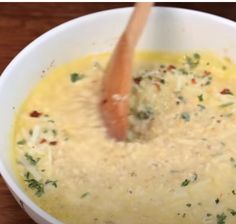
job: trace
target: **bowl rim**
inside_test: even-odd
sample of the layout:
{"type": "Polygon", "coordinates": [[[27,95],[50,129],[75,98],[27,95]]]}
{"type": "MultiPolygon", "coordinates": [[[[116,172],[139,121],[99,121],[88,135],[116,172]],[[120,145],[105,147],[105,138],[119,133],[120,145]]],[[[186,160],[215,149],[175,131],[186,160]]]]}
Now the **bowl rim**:
{"type": "MultiPolygon", "coordinates": [[[[35,39],[26,46],[14,57],[3,71],[0,80],[0,92],[2,87],[5,83],[12,69],[24,56],[30,53],[39,44],[45,42],[49,38],[54,36],[61,32],[66,28],[83,23],[87,20],[90,20],[96,17],[103,16],[108,16],[115,13],[122,13],[126,14],[131,12],[132,7],[122,7],[124,8],[119,8],[100,11],[75,18],[56,26],[53,28],[47,31],[35,39]]],[[[8,186],[20,200],[36,214],[41,217],[45,220],[50,223],[61,224],[62,222],[58,220],[41,208],[28,196],[24,190],[19,187],[7,170],[4,166],[0,156],[0,174],[3,177],[4,181],[8,186]]],[[[217,23],[222,23],[235,29],[236,29],[236,23],[232,20],[216,15],[206,12],[190,9],[175,7],[155,6],[152,10],[156,13],[160,10],[169,13],[169,12],[176,13],[190,13],[194,15],[213,20],[217,23]]],[[[10,148],[6,150],[12,150],[10,148]]]]}

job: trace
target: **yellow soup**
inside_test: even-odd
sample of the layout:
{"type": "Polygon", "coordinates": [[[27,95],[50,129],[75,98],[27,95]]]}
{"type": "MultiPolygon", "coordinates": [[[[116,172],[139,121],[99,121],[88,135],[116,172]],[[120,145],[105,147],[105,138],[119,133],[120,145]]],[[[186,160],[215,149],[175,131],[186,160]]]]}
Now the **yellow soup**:
{"type": "Polygon", "coordinates": [[[213,224],[236,223],[236,85],[236,66],[227,58],[221,58],[211,53],[165,53],[141,52],[136,55],[132,91],[130,98],[129,133],[126,142],[117,142],[108,136],[99,111],[99,105],[101,98],[101,84],[103,73],[109,54],[89,56],[52,70],[35,88],[23,105],[17,116],[14,131],[12,156],[16,172],[25,191],[40,207],[64,223],[73,224],[190,224],[213,224]]]}

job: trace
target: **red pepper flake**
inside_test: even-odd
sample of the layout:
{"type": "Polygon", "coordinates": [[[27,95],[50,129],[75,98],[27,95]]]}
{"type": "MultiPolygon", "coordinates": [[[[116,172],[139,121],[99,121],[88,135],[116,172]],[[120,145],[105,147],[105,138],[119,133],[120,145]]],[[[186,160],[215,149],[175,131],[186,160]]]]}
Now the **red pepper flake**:
{"type": "Polygon", "coordinates": [[[41,116],[43,114],[35,110],[30,113],[30,117],[32,117],[36,118],[41,116]]]}
{"type": "Polygon", "coordinates": [[[136,84],[139,85],[140,81],[141,83],[142,77],[138,77],[133,79],[136,84]]]}
{"type": "Polygon", "coordinates": [[[154,84],[156,87],[159,92],[160,90],[161,89],[159,84],[156,82],[154,84]]]}
{"type": "Polygon", "coordinates": [[[108,101],[109,100],[106,99],[102,100],[102,104],[106,104],[108,101]]]}
{"type": "Polygon", "coordinates": [[[41,138],[40,144],[46,143],[47,141],[47,140],[43,138],[42,140],[41,138]]]}
{"type": "Polygon", "coordinates": [[[48,143],[51,145],[57,145],[58,142],[56,141],[52,141],[48,143]]]}
{"type": "Polygon", "coordinates": [[[225,88],[226,89],[223,89],[220,93],[223,95],[233,95],[233,94],[229,89],[225,88]]]}
{"type": "Polygon", "coordinates": [[[192,84],[196,84],[196,79],[194,78],[191,79],[192,84]]]}
{"type": "Polygon", "coordinates": [[[170,65],[167,67],[167,71],[172,71],[170,70],[176,69],[176,67],[172,65],[170,65]]]}
{"type": "Polygon", "coordinates": [[[206,71],[205,69],[204,74],[205,77],[210,75],[212,73],[210,71],[206,71]]]}

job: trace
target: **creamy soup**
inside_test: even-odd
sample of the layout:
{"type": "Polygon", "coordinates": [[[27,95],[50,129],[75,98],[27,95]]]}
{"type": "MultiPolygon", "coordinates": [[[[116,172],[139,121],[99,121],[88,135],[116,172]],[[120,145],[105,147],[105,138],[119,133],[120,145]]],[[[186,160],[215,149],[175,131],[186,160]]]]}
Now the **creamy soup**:
{"type": "Polygon", "coordinates": [[[37,85],[23,105],[17,116],[14,131],[12,156],[16,172],[23,189],[40,207],[64,223],[73,224],[190,224],[213,224],[236,223],[236,65],[231,62],[229,58],[221,58],[211,53],[202,52],[168,53],[158,53],[144,52],[136,55],[132,91],[130,98],[129,133],[126,141],[118,142],[108,136],[99,109],[101,98],[101,84],[103,72],[110,54],[89,56],[54,69],[37,85]]]}

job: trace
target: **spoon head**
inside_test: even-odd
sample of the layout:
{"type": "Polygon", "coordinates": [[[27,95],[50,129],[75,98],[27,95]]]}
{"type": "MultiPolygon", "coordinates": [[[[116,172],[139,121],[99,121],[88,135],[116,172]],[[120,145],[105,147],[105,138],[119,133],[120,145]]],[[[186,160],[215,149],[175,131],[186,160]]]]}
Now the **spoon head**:
{"type": "Polygon", "coordinates": [[[113,55],[109,63],[105,72],[103,83],[103,90],[102,94],[101,110],[106,126],[107,126],[108,134],[118,140],[122,140],[126,139],[128,126],[129,101],[128,97],[131,89],[132,75],[132,59],[133,53],[129,51],[128,52],[126,47],[124,52],[123,47],[118,48],[113,55]]]}
{"type": "Polygon", "coordinates": [[[128,124],[128,113],[129,109],[128,99],[127,95],[113,94],[113,96],[104,99],[101,103],[101,107],[104,121],[107,128],[108,134],[112,137],[113,137],[117,140],[125,140],[127,136],[128,124]]]}

